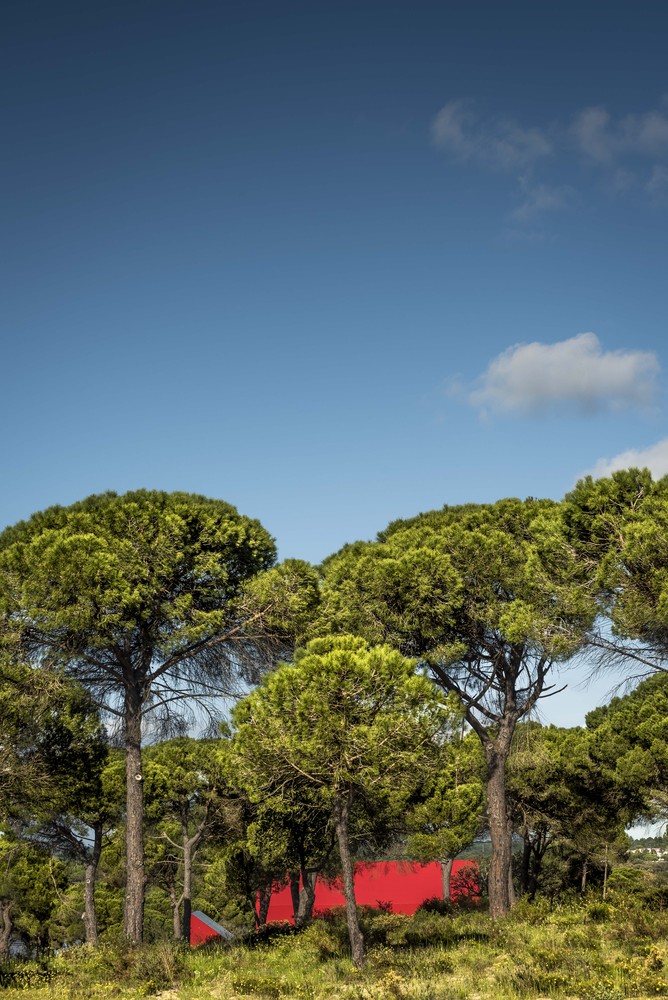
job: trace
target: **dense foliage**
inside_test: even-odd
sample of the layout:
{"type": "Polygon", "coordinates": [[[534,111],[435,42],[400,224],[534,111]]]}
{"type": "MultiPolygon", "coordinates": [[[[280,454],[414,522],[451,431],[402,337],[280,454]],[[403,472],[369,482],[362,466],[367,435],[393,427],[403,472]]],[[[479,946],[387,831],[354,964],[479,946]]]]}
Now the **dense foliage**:
{"type": "MultiPolygon", "coordinates": [[[[473,884],[496,919],[522,897],[521,907],[558,906],[573,894],[617,908],[633,894],[650,910],[668,903],[668,862],[657,844],[643,854],[632,850],[625,831],[635,820],[663,818],[668,800],[668,627],[668,484],[634,470],[597,481],[585,480],[561,503],[531,500],[443,509],[389,525],[374,541],[347,545],[318,568],[294,559],[274,566],[275,548],[266,530],[225,503],[187,494],[107,494],[35,515],[0,534],[0,955],[33,957],[84,941],[92,945],[188,938],[191,908],[201,908],[243,937],[262,929],[273,889],[290,885],[296,926],[311,938],[315,879],[343,875],[350,952],[358,967],[382,945],[446,934],[434,913],[416,918],[411,926],[388,916],[385,934],[355,906],[353,871],[357,858],[436,860],[442,865],[444,908],[449,908],[449,869],[456,855],[475,858],[473,884]],[[549,692],[552,664],[593,650],[599,667],[626,662],[630,679],[652,675],[588,716],[586,728],[543,727],[532,717],[535,704],[549,692]],[[221,723],[233,696],[238,706],[221,723]]],[[[322,938],[322,948],[343,956],[344,943],[322,938]]]]}

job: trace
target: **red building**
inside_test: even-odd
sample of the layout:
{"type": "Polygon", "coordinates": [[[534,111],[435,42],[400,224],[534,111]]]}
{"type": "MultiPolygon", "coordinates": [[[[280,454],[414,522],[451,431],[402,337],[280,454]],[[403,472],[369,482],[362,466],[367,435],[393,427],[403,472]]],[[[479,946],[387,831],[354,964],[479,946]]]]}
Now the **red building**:
{"type": "Polygon", "coordinates": [[[193,948],[213,938],[221,937],[227,940],[233,939],[234,935],[218,923],[198,909],[191,914],[190,937],[190,943],[193,948]]]}
{"type": "MultiPolygon", "coordinates": [[[[442,889],[441,866],[436,862],[423,864],[416,862],[378,862],[358,864],[355,869],[355,892],[358,905],[377,907],[381,904],[396,913],[413,914],[425,900],[436,897],[443,898],[442,889]]],[[[341,879],[328,883],[318,876],[315,892],[314,916],[345,904],[341,879]]],[[[268,913],[268,922],[288,921],[294,923],[292,900],[289,887],[275,891],[272,895],[268,913]]],[[[470,861],[454,861],[452,875],[456,876],[462,867],[470,867],[470,861]]]]}

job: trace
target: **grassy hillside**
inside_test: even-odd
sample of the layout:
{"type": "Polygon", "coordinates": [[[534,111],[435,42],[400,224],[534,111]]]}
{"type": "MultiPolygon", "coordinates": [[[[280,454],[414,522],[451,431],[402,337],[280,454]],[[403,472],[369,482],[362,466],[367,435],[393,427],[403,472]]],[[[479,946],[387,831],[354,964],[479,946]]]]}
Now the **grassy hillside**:
{"type": "Polygon", "coordinates": [[[668,995],[668,913],[635,906],[631,899],[614,905],[593,901],[550,908],[547,904],[519,905],[508,918],[494,923],[483,913],[460,913],[453,916],[424,912],[408,917],[365,911],[362,918],[369,951],[366,969],[356,972],[349,958],[344,919],[318,920],[301,935],[283,934],[250,945],[208,946],[192,952],[163,942],[137,951],[107,945],[94,952],[82,947],[39,964],[33,962],[3,967],[3,1000],[55,997],[72,1000],[158,996],[165,1000],[245,1000],[251,998],[310,1000],[511,1000],[518,998],[561,997],[601,1000],[668,995]]]}

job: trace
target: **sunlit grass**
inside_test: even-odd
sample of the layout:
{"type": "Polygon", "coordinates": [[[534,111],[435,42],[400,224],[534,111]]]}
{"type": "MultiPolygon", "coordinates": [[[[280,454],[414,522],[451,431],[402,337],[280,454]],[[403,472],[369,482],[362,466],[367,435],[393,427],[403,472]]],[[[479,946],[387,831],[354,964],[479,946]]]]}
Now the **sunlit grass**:
{"type": "Polygon", "coordinates": [[[192,952],[167,943],[136,950],[108,946],[96,952],[83,948],[61,955],[40,966],[32,962],[15,966],[16,982],[5,986],[2,999],[57,997],[67,1000],[101,1000],[108,997],[137,998],[155,995],[168,1000],[244,1000],[248,998],[308,1000],[522,1000],[545,997],[605,1000],[668,995],[668,913],[646,910],[627,901],[612,907],[595,902],[550,907],[547,903],[521,904],[508,918],[495,922],[479,911],[446,916],[422,912],[411,918],[365,911],[362,916],[367,944],[366,968],[356,971],[349,957],[345,924],[341,915],[332,920],[318,920],[303,933],[279,935],[252,945],[208,946],[192,952]]]}

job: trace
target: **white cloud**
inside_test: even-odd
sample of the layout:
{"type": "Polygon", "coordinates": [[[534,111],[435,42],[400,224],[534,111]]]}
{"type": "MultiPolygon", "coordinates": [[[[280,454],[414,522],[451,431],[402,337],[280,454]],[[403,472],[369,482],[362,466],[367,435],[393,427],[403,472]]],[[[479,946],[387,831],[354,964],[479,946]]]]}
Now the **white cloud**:
{"type": "Polygon", "coordinates": [[[594,478],[600,478],[608,476],[614,471],[631,468],[649,468],[655,479],[668,475],[668,438],[665,438],[644,449],[629,449],[609,459],[600,458],[589,472],[594,478]]]}
{"type": "Polygon", "coordinates": [[[571,200],[571,190],[565,187],[556,187],[544,184],[529,184],[522,180],[523,200],[510,214],[510,220],[519,223],[525,223],[533,220],[536,216],[548,211],[556,211],[566,208],[571,200]]]}
{"type": "Polygon", "coordinates": [[[629,114],[615,121],[604,107],[589,107],[580,112],[576,117],[572,126],[572,133],[581,152],[591,159],[603,164],[609,164],[624,156],[655,156],[668,150],[668,117],[661,111],[652,110],[639,114],[629,114]]]}
{"type": "Polygon", "coordinates": [[[591,413],[606,409],[616,409],[633,404],[646,405],[653,392],[654,379],[660,367],[655,352],[622,350],[604,352],[595,333],[587,332],[554,344],[534,343],[514,345],[492,360],[475,388],[469,392],[468,401],[482,411],[538,413],[556,407],[569,407],[581,413],[591,413]]]}
{"type": "Polygon", "coordinates": [[[479,117],[470,101],[454,100],[446,104],[438,113],[432,122],[431,135],[435,144],[460,160],[473,161],[494,169],[511,170],[529,166],[538,159],[550,154],[552,147],[545,133],[538,128],[524,128],[512,120],[501,117],[484,120],[479,117]]]}

